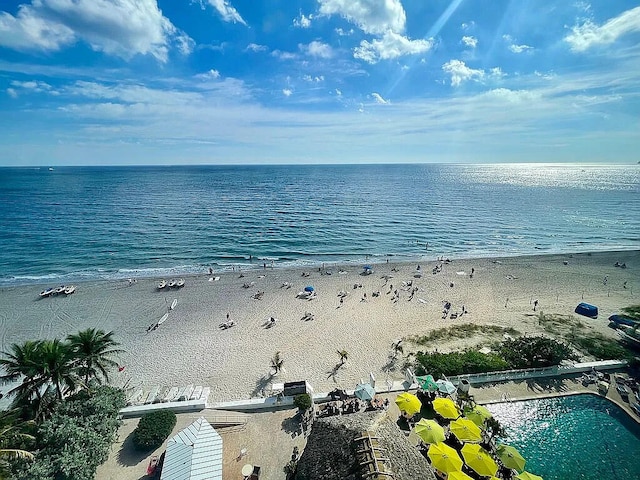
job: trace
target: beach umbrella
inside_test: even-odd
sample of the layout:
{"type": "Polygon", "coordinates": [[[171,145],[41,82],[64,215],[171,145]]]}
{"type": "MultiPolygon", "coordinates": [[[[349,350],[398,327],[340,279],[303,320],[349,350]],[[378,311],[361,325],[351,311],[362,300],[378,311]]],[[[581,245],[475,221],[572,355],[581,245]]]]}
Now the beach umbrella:
{"type": "Polygon", "coordinates": [[[492,417],[491,412],[486,408],[480,405],[476,405],[471,408],[466,408],[464,412],[466,417],[477,425],[481,427],[484,425],[485,420],[492,417]]]}
{"type": "Polygon", "coordinates": [[[356,386],[354,391],[354,395],[361,400],[368,401],[372,400],[376,393],[374,388],[369,384],[360,384],[356,386]]]}
{"type": "Polygon", "coordinates": [[[482,440],[482,434],[480,428],[470,420],[462,417],[451,422],[449,426],[451,433],[457,437],[461,442],[476,442],[482,440]]]}
{"type": "Polygon", "coordinates": [[[409,416],[419,412],[421,409],[422,405],[419,399],[415,395],[405,392],[397,396],[395,402],[401,411],[406,412],[409,416]]]}
{"type": "Polygon", "coordinates": [[[436,382],[439,391],[446,394],[450,395],[456,392],[457,388],[450,381],[441,379],[436,382]]]}
{"type": "Polygon", "coordinates": [[[452,471],[454,472],[450,472],[447,476],[447,480],[473,480],[473,478],[461,471],[452,471]]]}
{"type": "Polygon", "coordinates": [[[363,268],[365,270],[370,270],[373,268],[369,265],[364,265],[363,268]]]}
{"type": "Polygon", "coordinates": [[[452,400],[448,398],[436,398],[433,402],[433,407],[436,412],[437,413],[444,418],[449,419],[457,419],[460,415],[458,408],[452,400]]]}
{"type": "Polygon", "coordinates": [[[427,454],[431,462],[433,467],[442,472],[448,473],[461,470],[463,462],[457,452],[449,446],[443,443],[430,444],[427,454]]]}
{"type": "Polygon", "coordinates": [[[312,292],[314,291],[314,287],[309,285],[310,286],[307,286],[303,289],[307,292],[312,292]]]}
{"type": "Polygon", "coordinates": [[[445,433],[443,427],[433,420],[428,420],[423,418],[415,425],[414,430],[415,434],[424,442],[428,444],[432,444],[445,441],[445,433]]]}
{"type": "Polygon", "coordinates": [[[432,375],[427,375],[425,376],[420,376],[416,377],[417,382],[422,390],[430,392],[434,392],[438,390],[438,386],[435,380],[432,375]]]}
{"type": "Polygon", "coordinates": [[[482,476],[490,476],[495,475],[498,469],[498,466],[489,453],[477,444],[471,444],[467,443],[462,447],[461,452],[466,464],[477,473],[482,476]]]}
{"type": "Polygon", "coordinates": [[[520,480],[542,480],[544,479],[540,476],[536,475],[526,471],[524,471],[516,476],[515,479],[520,480]]]}
{"type": "Polygon", "coordinates": [[[526,463],[526,461],[515,447],[509,445],[503,444],[498,446],[497,451],[497,456],[506,467],[511,469],[515,469],[519,471],[523,471],[526,463]]]}

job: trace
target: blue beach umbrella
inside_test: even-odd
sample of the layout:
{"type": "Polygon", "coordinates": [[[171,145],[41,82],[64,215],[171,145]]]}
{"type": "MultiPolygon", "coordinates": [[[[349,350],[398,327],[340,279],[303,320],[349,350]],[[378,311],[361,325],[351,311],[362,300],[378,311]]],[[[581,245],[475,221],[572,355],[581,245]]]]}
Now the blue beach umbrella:
{"type": "Polygon", "coordinates": [[[373,268],[369,265],[364,265],[363,268],[365,270],[370,270],[373,268]]]}
{"type": "Polygon", "coordinates": [[[436,383],[438,386],[438,390],[443,393],[450,395],[456,392],[456,387],[449,381],[440,379],[436,383]]]}
{"type": "Polygon", "coordinates": [[[376,393],[374,388],[369,384],[360,384],[356,386],[354,391],[354,395],[358,398],[364,401],[368,401],[372,400],[376,393]]]}
{"type": "Polygon", "coordinates": [[[310,286],[307,286],[303,289],[307,292],[312,292],[314,291],[314,287],[309,285],[310,286]]]}

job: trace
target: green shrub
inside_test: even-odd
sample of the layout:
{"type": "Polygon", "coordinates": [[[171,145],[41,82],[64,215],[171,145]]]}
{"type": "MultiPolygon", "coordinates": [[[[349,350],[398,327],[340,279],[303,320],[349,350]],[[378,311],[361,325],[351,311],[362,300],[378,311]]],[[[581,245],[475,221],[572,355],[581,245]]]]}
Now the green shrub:
{"type": "Polygon", "coordinates": [[[576,357],[570,347],[564,343],[558,341],[551,338],[540,336],[525,336],[513,339],[509,339],[503,342],[499,348],[497,353],[509,363],[510,368],[515,369],[537,368],[558,365],[564,360],[575,360],[576,357]]]}
{"type": "Polygon", "coordinates": [[[436,352],[432,353],[417,352],[416,359],[415,371],[417,375],[431,374],[435,377],[449,376],[505,370],[509,368],[509,364],[499,356],[494,354],[485,354],[473,349],[469,349],[462,352],[440,353],[436,352]]]}
{"type": "Polygon", "coordinates": [[[312,404],[312,400],[309,394],[303,393],[305,394],[300,394],[294,397],[294,404],[299,410],[304,411],[310,408],[312,404]]]}
{"type": "Polygon", "coordinates": [[[571,341],[580,349],[600,360],[622,360],[630,357],[629,353],[616,340],[608,338],[601,334],[597,333],[593,333],[587,337],[580,337],[578,336],[571,338],[571,341]]]}
{"type": "Polygon", "coordinates": [[[164,409],[148,413],[141,418],[137,427],[133,435],[133,441],[134,445],[138,450],[145,451],[151,450],[160,446],[168,437],[171,433],[177,422],[176,415],[172,411],[164,409]]]}

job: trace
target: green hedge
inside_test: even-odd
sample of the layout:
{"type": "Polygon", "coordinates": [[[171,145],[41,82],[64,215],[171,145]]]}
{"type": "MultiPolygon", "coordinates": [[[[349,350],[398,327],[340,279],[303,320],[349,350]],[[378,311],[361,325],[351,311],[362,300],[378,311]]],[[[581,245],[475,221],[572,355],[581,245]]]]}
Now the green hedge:
{"type": "Polygon", "coordinates": [[[493,354],[484,354],[472,349],[461,352],[443,353],[428,353],[418,352],[416,355],[416,374],[420,375],[431,374],[436,378],[444,376],[452,376],[466,374],[505,370],[509,368],[509,364],[505,360],[498,356],[493,354]]]}
{"type": "Polygon", "coordinates": [[[309,394],[303,393],[305,394],[300,394],[294,397],[294,405],[300,410],[304,411],[310,408],[312,404],[311,396],[309,394]]]}
{"type": "Polygon", "coordinates": [[[145,451],[151,450],[160,446],[168,437],[171,433],[177,422],[176,415],[172,411],[164,409],[148,413],[141,418],[137,427],[134,432],[133,441],[134,445],[138,450],[145,451]]]}

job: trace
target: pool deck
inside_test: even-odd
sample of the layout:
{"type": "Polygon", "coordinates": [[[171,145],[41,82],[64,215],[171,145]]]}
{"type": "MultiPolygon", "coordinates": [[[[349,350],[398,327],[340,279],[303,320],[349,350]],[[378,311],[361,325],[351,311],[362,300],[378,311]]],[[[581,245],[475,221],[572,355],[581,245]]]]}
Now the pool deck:
{"type": "MultiPolygon", "coordinates": [[[[178,421],[172,435],[183,429],[197,418],[203,416],[212,423],[223,440],[223,479],[228,480],[243,480],[242,467],[247,464],[261,466],[260,480],[281,480],[286,477],[282,468],[290,459],[295,446],[302,452],[306,445],[306,435],[302,430],[299,416],[295,408],[284,405],[267,409],[235,411],[207,408],[198,412],[181,413],[177,415],[178,421]]],[[[583,386],[580,374],[575,374],[562,377],[529,379],[472,386],[470,391],[477,403],[486,404],[579,394],[599,394],[596,385],[583,386]]],[[[138,480],[147,479],[146,468],[152,455],[161,455],[166,447],[166,443],[154,451],[141,454],[132,448],[131,434],[137,425],[139,418],[127,418],[119,431],[119,439],[113,444],[108,461],[99,467],[96,480],[138,480]]],[[[622,399],[615,389],[615,381],[612,375],[610,388],[606,397],[627,412],[639,424],[640,419],[622,399]]],[[[398,417],[400,413],[393,401],[399,392],[378,393],[378,397],[390,399],[390,406],[386,414],[394,418],[398,417]]]]}

